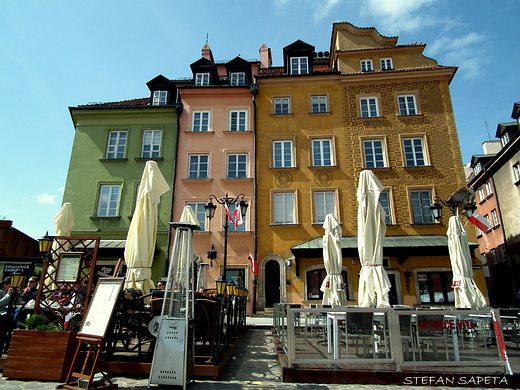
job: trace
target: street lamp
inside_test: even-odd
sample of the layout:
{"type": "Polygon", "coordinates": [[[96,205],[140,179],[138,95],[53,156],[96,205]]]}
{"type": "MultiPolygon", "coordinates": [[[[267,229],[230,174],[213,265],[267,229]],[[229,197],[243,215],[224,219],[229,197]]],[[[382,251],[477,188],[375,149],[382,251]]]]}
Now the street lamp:
{"type": "Polygon", "coordinates": [[[52,238],[48,235],[48,231],[45,236],[40,239],[39,240],[39,249],[40,253],[44,254],[46,257],[51,248],[52,244],[52,238]]]}
{"type": "MultiPolygon", "coordinates": [[[[225,196],[226,197],[218,198],[214,195],[210,195],[208,203],[205,206],[206,215],[210,220],[214,217],[217,206],[212,202],[212,199],[216,201],[219,204],[224,206],[227,210],[231,204],[236,204],[240,197],[241,199],[239,203],[240,211],[243,220],[248,208],[248,204],[244,200],[245,194],[240,194],[236,197],[229,197],[227,192],[225,196]]],[[[224,256],[223,268],[221,276],[221,280],[226,280],[227,262],[227,250],[228,230],[230,222],[230,217],[226,216],[225,221],[223,225],[224,231],[224,249],[223,258],[224,256]]]]}
{"type": "Polygon", "coordinates": [[[434,203],[429,207],[435,220],[439,221],[442,217],[442,212],[443,206],[448,207],[452,213],[452,215],[456,215],[461,207],[464,211],[467,217],[470,218],[476,210],[476,206],[474,202],[474,197],[467,188],[463,187],[450,195],[447,201],[443,201],[440,197],[434,197],[434,203]]]}

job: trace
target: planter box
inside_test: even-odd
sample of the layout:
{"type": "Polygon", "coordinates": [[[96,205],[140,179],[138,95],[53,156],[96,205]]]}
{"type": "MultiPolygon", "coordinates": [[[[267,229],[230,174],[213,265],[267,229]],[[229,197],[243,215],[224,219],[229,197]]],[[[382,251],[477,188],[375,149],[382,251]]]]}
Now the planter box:
{"type": "Polygon", "coordinates": [[[68,374],[78,345],[77,332],[57,331],[45,331],[23,330],[18,329],[13,331],[13,333],[2,377],[14,379],[30,379],[44,381],[65,381],[68,374]]]}

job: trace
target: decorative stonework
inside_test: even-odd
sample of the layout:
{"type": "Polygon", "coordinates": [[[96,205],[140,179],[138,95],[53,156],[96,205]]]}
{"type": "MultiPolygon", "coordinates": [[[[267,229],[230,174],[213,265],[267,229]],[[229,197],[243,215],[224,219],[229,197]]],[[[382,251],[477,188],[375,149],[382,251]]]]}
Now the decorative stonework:
{"type": "Polygon", "coordinates": [[[290,186],[293,181],[293,177],[292,176],[289,172],[285,171],[279,171],[275,176],[275,178],[278,188],[287,188],[290,186]]]}
{"type": "Polygon", "coordinates": [[[317,170],[315,174],[315,180],[317,184],[323,187],[324,187],[328,186],[333,179],[333,176],[330,171],[326,170],[317,170]]]}

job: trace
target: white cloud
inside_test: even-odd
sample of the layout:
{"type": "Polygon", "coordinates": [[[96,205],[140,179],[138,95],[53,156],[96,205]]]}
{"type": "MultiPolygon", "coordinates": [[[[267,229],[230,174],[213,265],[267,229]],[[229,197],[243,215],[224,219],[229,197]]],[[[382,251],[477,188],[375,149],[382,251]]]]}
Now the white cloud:
{"type": "Polygon", "coordinates": [[[392,31],[392,35],[404,31],[411,31],[431,25],[439,23],[432,15],[432,13],[424,12],[424,8],[434,3],[435,0],[368,0],[366,9],[364,7],[364,12],[378,19],[377,25],[388,31],[392,31]]]}
{"type": "Polygon", "coordinates": [[[324,0],[320,1],[312,2],[315,9],[314,16],[314,20],[315,22],[319,22],[328,16],[336,5],[342,2],[342,0],[324,0]]]}
{"type": "Polygon", "coordinates": [[[54,195],[50,195],[46,193],[36,195],[37,203],[52,204],[56,204],[56,196],[54,195]]]}

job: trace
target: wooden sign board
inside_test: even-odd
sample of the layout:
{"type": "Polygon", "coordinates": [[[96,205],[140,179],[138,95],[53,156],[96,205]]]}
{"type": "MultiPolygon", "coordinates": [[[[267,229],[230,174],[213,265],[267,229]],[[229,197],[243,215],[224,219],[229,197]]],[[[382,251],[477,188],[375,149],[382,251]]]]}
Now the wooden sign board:
{"type": "Polygon", "coordinates": [[[117,301],[120,295],[124,282],[124,278],[100,278],[95,291],[81,329],[78,336],[89,336],[93,337],[104,338],[117,301]]]}

